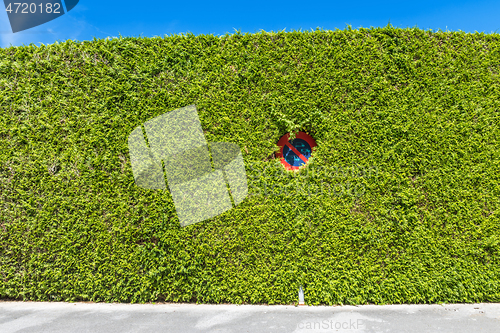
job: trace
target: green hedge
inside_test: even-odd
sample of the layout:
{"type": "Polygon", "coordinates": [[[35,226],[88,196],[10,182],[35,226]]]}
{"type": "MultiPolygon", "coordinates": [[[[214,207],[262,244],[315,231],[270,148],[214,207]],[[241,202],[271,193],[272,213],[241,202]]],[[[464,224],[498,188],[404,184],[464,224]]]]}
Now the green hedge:
{"type": "Polygon", "coordinates": [[[0,50],[0,299],[126,302],[172,301],[177,302],[290,304],[298,301],[298,287],[304,286],[306,304],[423,303],[452,302],[500,302],[499,212],[500,202],[500,35],[399,29],[391,27],[325,31],[214,35],[176,35],[163,38],[121,38],[4,48],[0,50]],[[147,190],[135,186],[126,141],[132,129],[157,116],[192,103],[196,106],[208,142],[232,142],[241,146],[248,176],[250,194],[239,206],[211,219],[181,229],[169,190],[147,190]],[[295,174],[284,170],[274,153],[280,136],[303,129],[319,143],[307,168],[295,174]]]}

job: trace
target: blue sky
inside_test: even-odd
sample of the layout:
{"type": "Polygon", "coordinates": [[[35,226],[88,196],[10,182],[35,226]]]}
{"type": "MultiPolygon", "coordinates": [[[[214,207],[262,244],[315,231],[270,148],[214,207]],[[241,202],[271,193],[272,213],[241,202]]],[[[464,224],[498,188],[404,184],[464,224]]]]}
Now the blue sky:
{"type": "Polygon", "coordinates": [[[6,11],[0,13],[0,37],[1,47],[29,45],[53,44],[57,41],[62,42],[69,39],[81,41],[110,37],[150,37],[184,33],[224,35],[239,30],[243,33],[256,33],[261,30],[270,31],[314,30],[319,27],[325,30],[345,29],[348,24],[354,29],[386,26],[390,22],[394,27],[405,28],[417,27],[425,30],[462,31],[469,32],[500,33],[500,1],[417,1],[410,3],[399,1],[357,1],[352,5],[347,1],[265,1],[191,1],[187,2],[177,1],[153,0],[140,2],[107,0],[108,1],[80,0],[79,4],[68,13],[56,19],[39,26],[12,34],[6,11]]]}

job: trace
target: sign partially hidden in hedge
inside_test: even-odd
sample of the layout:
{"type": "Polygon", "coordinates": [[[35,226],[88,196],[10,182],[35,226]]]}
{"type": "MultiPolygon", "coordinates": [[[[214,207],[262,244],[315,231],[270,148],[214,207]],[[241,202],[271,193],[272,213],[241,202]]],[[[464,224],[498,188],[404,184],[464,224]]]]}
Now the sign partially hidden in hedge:
{"type": "Polygon", "coordinates": [[[317,146],[316,142],[312,137],[307,134],[303,132],[298,132],[293,140],[289,141],[290,134],[285,134],[278,142],[277,146],[281,148],[277,156],[281,162],[287,170],[298,170],[300,167],[305,165],[308,161],[312,154],[312,149],[317,146]]]}

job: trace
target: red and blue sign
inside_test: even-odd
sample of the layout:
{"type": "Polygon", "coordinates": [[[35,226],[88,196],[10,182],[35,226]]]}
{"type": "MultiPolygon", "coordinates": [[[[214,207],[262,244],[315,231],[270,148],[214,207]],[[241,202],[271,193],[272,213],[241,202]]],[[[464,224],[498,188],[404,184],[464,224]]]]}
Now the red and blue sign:
{"type": "Polygon", "coordinates": [[[280,151],[277,157],[281,159],[281,162],[287,170],[298,170],[302,166],[306,164],[311,156],[313,147],[317,146],[315,141],[312,137],[307,134],[303,132],[298,132],[295,139],[290,141],[289,139],[290,135],[288,133],[279,140],[277,145],[280,147],[280,151]]]}

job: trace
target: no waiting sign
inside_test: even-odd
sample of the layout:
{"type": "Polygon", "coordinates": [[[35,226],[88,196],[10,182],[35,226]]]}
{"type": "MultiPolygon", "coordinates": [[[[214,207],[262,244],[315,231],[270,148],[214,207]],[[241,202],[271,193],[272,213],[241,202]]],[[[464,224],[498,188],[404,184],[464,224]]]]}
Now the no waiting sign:
{"type": "Polygon", "coordinates": [[[303,132],[298,132],[295,139],[290,141],[289,139],[290,135],[288,133],[279,140],[277,145],[280,147],[280,151],[277,157],[281,159],[281,162],[287,170],[298,170],[302,166],[306,164],[311,156],[313,147],[317,146],[316,142],[312,137],[307,134],[303,132]]]}

